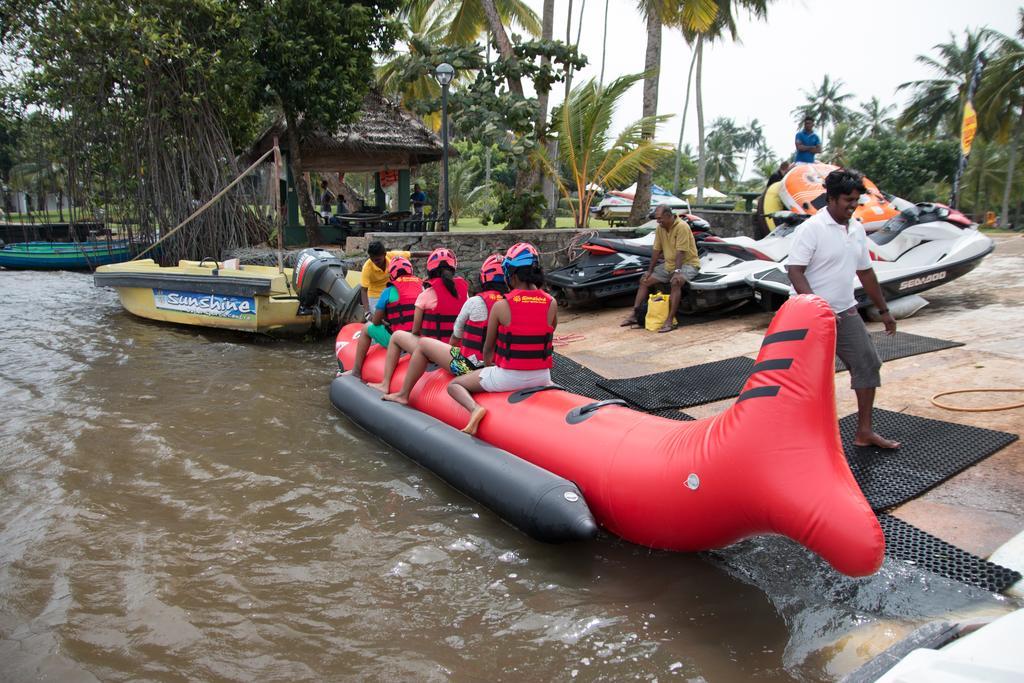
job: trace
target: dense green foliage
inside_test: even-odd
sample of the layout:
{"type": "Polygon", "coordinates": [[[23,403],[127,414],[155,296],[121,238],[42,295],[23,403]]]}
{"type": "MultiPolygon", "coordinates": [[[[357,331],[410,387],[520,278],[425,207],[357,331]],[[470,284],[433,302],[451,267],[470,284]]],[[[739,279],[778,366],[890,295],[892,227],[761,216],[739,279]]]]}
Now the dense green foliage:
{"type": "Polygon", "coordinates": [[[928,196],[928,186],[937,182],[946,183],[950,182],[958,160],[959,150],[957,142],[951,139],[922,141],[909,140],[904,136],[889,133],[860,140],[847,154],[848,165],[863,172],[884,191],[912,201],[938,200],[945,201],[947,197],[928,196]]]}

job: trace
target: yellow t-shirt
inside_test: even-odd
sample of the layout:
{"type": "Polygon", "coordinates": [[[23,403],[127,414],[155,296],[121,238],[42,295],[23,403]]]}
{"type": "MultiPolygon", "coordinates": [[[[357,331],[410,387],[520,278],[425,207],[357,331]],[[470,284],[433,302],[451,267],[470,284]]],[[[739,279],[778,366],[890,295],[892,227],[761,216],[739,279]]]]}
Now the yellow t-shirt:
{"type": "MultiPolygon", "coordinates": [[[[372,299],[380,296],[384,288],[390,281],[389,277],[386,271],[378,268],[369,257],[364,264],[361,272],[360,285],[367,290],[367,296],[372,299]]],[[[386,263],[390,263],[391,259],[397,256],[401,256],[405,258],[410,258],[410,251],[390,251],[386,253],[386,263]]]]}
{"type": "Polygon", "coordinates": [[[670,271],[675,268],[677,251],[683,253],[682,265],[689,265],[699,269],[700,262],[693,233],[687,224],[677,217],[670,230],[666,230],[659,225],[656,232],[653,249],[662,253],[665,261],[665,268],[670,271]]]}

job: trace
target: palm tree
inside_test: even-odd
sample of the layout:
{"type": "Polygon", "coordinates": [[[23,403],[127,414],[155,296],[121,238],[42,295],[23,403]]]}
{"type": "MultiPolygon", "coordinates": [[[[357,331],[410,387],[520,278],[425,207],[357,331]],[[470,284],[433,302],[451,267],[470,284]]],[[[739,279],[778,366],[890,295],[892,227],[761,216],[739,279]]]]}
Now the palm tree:
{"type": "MultiPolygon", "coordinates": [[[[452,6],[456,9],[450,23],[448,32],[444,42],[448,44],[463,45],[473,43],[489,26],[484,0],[414,0],[414,3],[436,4],[452,6]]],[[[542,31],[541,21],[533,10],[522,0],[489,0],[494,3],[495,9],[503,24],[507,26],[517,26],[531,36],[539,36],[542,31]]]]}
{"type": "MultiPolygon", "coordinates": [[[[406,49],[397,53],[377,69],[377,79],[379,86],[385,94],[400,95],[403,100],[435,100],[440,97],[440,88],[432,73],[421,73],[418,66],[423,56],[431,54],[440,46],[472,46],[483,33],[489,31],[483,0],[412,0],[403,5],[396,18],[402,24],[405,35],[406,49]]],[[[536,14],[521,0],[491,0],[497,17],[504,24],[518,26],[533,37],[542,33],[542,26],[536,14]]],[[[424,118],[436,130],[440,124],[439,112],[424,118]]],[[[460,68],[456,77],[464,80],[471,75],[460,68]]]]}
{"type": "MultiPolygon", "coordinates": [[[[432,73],[422,73],[419,69],[419,64],[424,56],[429,55],[446,39],[456,8],[453,4],[420,1],[407,3],[397,16],[406,34],[406,50],[378,66],[376,76],[378,86],[385,95],[398,96],[400,101],[434,101],[440,97],[440,87],[432,73]]],[[[436,131],[440,126],[440,112],[435,112],[423,118],[436,131]]],[[[464,70],[459,71],[458,77],[466,77],[464,70]]]]}
{"type": "Polygon", "coordinates": [[[765,147],[766,143],[762,126],[757,118],[751,120],[745,129],[741,129],[738,134],[737,146],[744,154],[743,163],[743,167],[739,175],[740,180],[746,175],[750,152],[758,150],[765,147]]]}
{"type": "Polygon", "coordinates": [[[736,179],[737,174],[736,157],[738,149],[743,142],[743,132],[735,124],[734,120],[722,117],[715,120],[707,137],[706,144],[707,165],[706,178],[714,185],[725,181],[730,183],[736,179]]]}
{"type": "Polygon", "coordinates": [[[688,71],[687,82],[682,112],[679,136],[676,149],[675,165],[673,179],[673,192],[677,194],[680,190],[680,161],[682,156],[681,151],[683,147],[683,140],[690,97],[691,86],[694,72],[697,55],[696,50],[691,50],[692,54],[688,71]]]}
{"type": "Polygon", "coordinates": [[[878,97],[872,97],[869,101],[860,103],[860,111],[853,115],[861,125],[860,133],[865,134],[869,137],[874,137],[891,129],[893,125],[893,120],[888,114],[896,107],[892,105],[882,106],[878,97]]]}
{"type": "Polygon", "coordinates": [[[555,116],[554,128],[559,140],[559,159],[570,181],[566,183],[546,155],[538,153],[539,160],[557,181],[561,192],[570,201],[577,229],[584,227],[589,217],[589,210],[599,187],[622,187],[629,184],[641,170],[651,170],[671,152],[669,147],[645,137],[644,132],[667,117],[642,118],[630,124],[613,139],[610,127],[619,100],[638,81],[644,78],[645,74],[622,76],[603,87],[592,79],[576,86],[555,116]]]}
{"type": "Polygon", "coordinates": [[[1001,203],[1000,219],[1002,226],[1009,223],[1009,204],[1015,176],[1018,150],[1021,143],[1021,135],[1024,128],[1024,41],[1024,9],[1018,9],[1019,26],[1015,38],[990,30],[985,30],[985,36],[993,38],[998,46],[996,56],[987,67],[977,97],[982,117],[982,125],[987,135],[1004,144],[1008,143],[1007,171],[1001,203]]]}
{"type": "Polygon", "coordinates": [[[967,31],[964,35],[964,42],[962,46],[956,42],[956,38],[952,33],[950,41],[932,46],[939,54],[938,58],[919,54],[915,60],[937,73],[937,78],[906,82],[900,85],[897,90],[910,89],[912,93],[910,102],[897,119],[897,126],[908,130],[912,136],[927,137],[958,134],[968,85],[978,53],[982,51],[988,41],[981,31],[967,31]]]}
{"type": "MultiPolygon", "coordinates": [[[[646,17],[647,27],[647,37],[645,57],[645,75],[643,87],[642,114],[651,126],[643,131],[644,139],[653,140],[655,133],[653,122],[657,111],[658,85],[661,52],[662,8],[658,1],[646,1],[641,3],[641,8],[646,17]]],[[[628,221],[628,225],[639,225],[646,220],[650,207],[652,177],[650,169],[642,169],[637,176],[636,187],[628,221]]]]}
{"type": "Polygon", "coordinates": [[[698,145],[697,202],[702,202],[707,162],[704,145],[705,139],[703,113],[702,82],[703,48],[705,42],[721,39],[727,33],[732,40],[737,40],[738,36],[733,9],[744,9],[753,17],[763,19],[767,14],[767,8],[772,0],[705,0],[685,2],[678,1],[674,3],[677,9],[671,24],[682,31],[685,39],[693,46],[696,54],[695,101],[698,126],[698,145]]]}
{"type": "Polygon", "coordinates": [[[828,124],[836,125],[851,118],[852,112],[844,103],[853,95],[840,92],[844,85],[843,81],[839,79],[832,81],[829,75],[825,74],[821,83],[812,92],[800,91],[805,95],[806,102],[792,111],[799,121],[808,116],[816,121],[818,128],[821,132],[822,146],[824,146],[828,124]]]}

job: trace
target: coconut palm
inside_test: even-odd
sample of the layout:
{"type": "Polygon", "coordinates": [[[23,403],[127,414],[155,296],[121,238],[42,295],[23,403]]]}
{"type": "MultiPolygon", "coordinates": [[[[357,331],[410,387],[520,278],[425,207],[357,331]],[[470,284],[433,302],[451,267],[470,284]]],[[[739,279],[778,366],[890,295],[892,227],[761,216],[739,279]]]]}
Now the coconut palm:
{"type": "MultiPolygon", "coordinates": [[[[660,2],[656,0],[641,2],[641,8],[646,18],[647,36],[645,56],[645,70],[647,74],[643,84],[642,107],[642,116],[653,125],[643,131],[644,138],[650,140],[654,138],[653,116],[657,113],[658,82],[660,65],[662,24],[661,17],[663,9],[660,2]]],[[[645,220],[650,208],[652,176],[648,168],[639,172],[636,182],[636,187],[628,221],[628,225],[638,225],[645,220]]]]}
{"type": "Polygon", "coordinates": [[[561,192],[570,202],[577,228],[584,228],[598,187],[622,187],[631,183],[640,171],[652,169],[671,152],[669,147],[646,138],[643,132],[666,118],[661,116],[640,119],[630,124],[613,138],[611,130],[612,119],[619,100],[638,81],[644,78],[645,73],[622,76],[603,87],[593,78],[576,86],[554,117],[554,130],[559,140],[559,160],[570,180],[566,183],[546,155],[538,153],[539,161],[557,181],[561,192]]]}
{"type": "Polygon", "coordinates": [[[1007,36],[992,30],[986,30],[984,36],[994,40],[998,50],[986,69],[977,98],[982,118],[982,127],[986,134],[1002,144],[1007,144],[1008,149],[1007,168],[1001,203],[1000,220],[1004,226],[1009,222],[1009,204],[1016,173],[1017,156],[1024,124],[1024,9],[1019,9],[1018,14],[1019,25],[1015,37],[1007,36]]]}
{"type": "MultiPolygon", "coordinates": [[[[485,10],[485,1],[479,0],[413,0],[422,3],[447,5],[455,9],[444,43],[449,44],[469,44],[475,41],[489,26],[485,10]]],[[[539,36],[542,30],[541,21],[533,10],[522,0],[491,0],[504,25],[519,28],[531,36],[539,36]]]]}
{"type": "Polygon", "coordinates": [[[697,202],[702,201],[707,161],[704,146],[705,138],[703,114],[702,79],[703,49],[705,42],[712,42],[724,38],[727,34],[733,40],[739,40],[735,19],[735,10],[745,9],[752,17],[763,19],[767,14],[767,8],[772,0],[691,0],[674,3],[678,10],[670,24],[681,30],[687,42],[692,45],[696,55],[695,76],[695,103],[698,127],[698,145],[697,202]]]}
{"type": "Polygon", "coordinates": [[[798,106],[793,112],[798,122],[808,116],[814,119],[820,132],[823,148],[825,143],[827,128],[830,123],[834,128],[836,124],[852,119],[852,113],[845,103],[853,95],[841,92],[845,84],[839,79],[832,81],[829,75],[825,74],[820,85],[811,91],[801,90],[806,99],[805,104],[798,106]]]}
{"type": "MultiPolygon", "coordinates": [[[[422,100],[433,101],[440,97],[440,88],[432,72],[424,73],[421,68],[422,58],[435,52],[440,45],[472,46],[482,33],[489,30],[482,0],[412,0],[403,5],[396,18],[402,25],[405,35],[406,49],[398,51],[377,69],[377,83],[385,94],[396,95],[406,101],[422,100]]],[[[540,21],[534,12],[520,0],[491,0],[497,16],[504,24],[517,26],[534,37],[542,32],[540,21]]],[[[425,118],[436,129],[440,126],[439,112],[425,118]]],[[[467,79],[471,76],[457,64],[457,79],[467,79]]]]}
{"type": "Polygon", "coordinates": [[[736,155],[743,141],[743,132],[735,124],[734,120],[722,117],[715,120],[712,125],[706,141],[706,179],[713,185],[717,185],[723,182],[731,183],[736,180],[737,174],[736,155]]]}
{"type": "Polygon", "coordinates": [[[869,137],[874,137],[891,129],[893,125],[893,119],[888,115],[894,110],[895,105],[882,106],[880,100],[876,97],[872,97],[869,101],[860,103],[860,111],[853,114],[856,122],[860,124],[858,132],[869,137]]]}
{"type": "Polygon", "coordinates": [[[951,34],[950,41],[933,46],[939,56],[918,55],[915,60],[937,73],[935,78],[907,82],[900,85],[897,90],[910,89],[911,100],[897,119],[897,126],[905,129],[913,136],[928,137],[958,134],[968,85],[978,53],[983,50],[989,39],[981,32],[967,30],[964,35],[963,45],[958,44],[955,35],[951,34]]]}

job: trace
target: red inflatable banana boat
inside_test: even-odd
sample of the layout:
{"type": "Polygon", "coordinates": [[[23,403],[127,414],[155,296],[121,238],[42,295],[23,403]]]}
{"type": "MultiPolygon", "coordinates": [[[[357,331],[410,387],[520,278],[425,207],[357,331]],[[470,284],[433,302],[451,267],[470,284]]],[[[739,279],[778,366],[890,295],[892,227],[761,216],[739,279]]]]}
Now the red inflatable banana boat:
{"type": "MultiPolygon", "coordinates": [[[[829,306],[817,296],[799,296],[786,303],[772,321],[751,375],[734,405],[716,417],[690,422],[672,421],[617,405],[594,406],[594,400],[559,390],[540,391],[524,397],[509,393],[477,394],[477,401],[488,409],[476,436],[577,484],[599,525],[629,541],[654,548],[694,551],[721,547],[753,534],[780,533],[811,549],[844,574],[859,576],[875,573],[883,561],[884,537],[878,522],[849,470],[839,437],[834,396],[835,321],[829,306]]],[[[411,393],[410,406],[459,429],[467,422],[467,413],[445,392],[451,374],[441,369],[426,374],[411,393]]],[[[361,325],[348,325],[339,333],[336,349],[341,366],[350,368],[361,325]]],[[[369,381],[381,381],[384,351],[375,345],[363,366],[363,377],[369,381]]],[[[392,387],[401,386],[405,368],[404,360],[395,374],[392,387]]]]}

